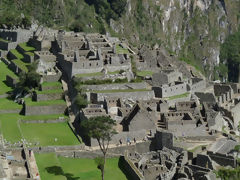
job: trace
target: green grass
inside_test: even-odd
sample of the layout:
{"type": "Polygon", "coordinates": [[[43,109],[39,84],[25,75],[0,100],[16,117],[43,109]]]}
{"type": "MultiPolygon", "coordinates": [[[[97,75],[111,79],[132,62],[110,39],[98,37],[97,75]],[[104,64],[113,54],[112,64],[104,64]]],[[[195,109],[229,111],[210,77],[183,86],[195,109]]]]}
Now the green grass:
{"type": "Polygon", "coordinates": [[[44,124],[28,123],[30,124],[21,123],[20,125],[23,135],[23,136],[28,142],[37,143],[38,141],[40,146],[49,146],[68,145],[76,145],[80,144],[76,137],[70,128],[67,123],[42,123],[44,124]],[[57,141],[55,141],[55,138],[57,138],[57,141]]]}
{"type": "Polygon", "coordinates": [[[27,66],[31,64],[30,63],[26,63],[19,59],[15,59],[17,60],[12,60],[14,63],[15,64],[21,69],[26,72],[28,71],[28,70],[27,66]]]}
{"type": "Polygon", "coordinates": [[[11,100],[10,100],[6,98],[0,98],[0,110],[6,110],[15,109],[19,109],[19,111],[22,107],[22,105],[20,105],[11,100]]]}
{"type": "Polygon", "coordinates": [[[17,59],[23,59],[25,57],[15,49],[13,49],[9,51],[17,57],[17,59]]]}
{"type": "Polygon", "coordinates": [[[64,100],[55,100],[43,101],[35,102],[30,99],[31,98],[26,98],[25,101],[27,106],[44,106],[55,105],[59,105],[66,104],[64,100]]]}
{"type": "Polygon", "coordinates": [[[87,77],[91,76],[89,77],[97,76],[101,76],[104,74],[101,72],[98,72],[94,73],[90,73],[80,74],[74,75],[79,78],[83,77],[87,77]]]}
{"type": "Polygon", "coordinates": [[[63,89],[61,88],[59,89],[53,89],[41,91],[36,91],[38,95],[39,94],[50,94],[63,93],[63,89]]]}
{"type": "Polygon", "coordinates": [[[26,43],[22,43],[18,45],[20,46],[20,47],[26,51],[34,51],[35,49],[35,48],[30,46],[26,43]]]}
{"type": "Polygon", "coordinates": [[[6,79],[6,75],[8,75],[16,79],[17,79],[17,77],[12,71],[8,69],[7,65],[0,61],[0,95],[7,93],[7,92],[12,90],[12,88],[7,86],[4,82],[6,79]]]}
{"type": "Polygon", "coordinates": [[[108,74],[112,75],[119,74],[121,72],[119,71],[114,71],[112,72],[108,72],[108,74]]]}
{"type": "Polygon", "coordinates": [[[65,114],[52,114],[48,115],[42,114],[44,115],[35,115],[21,116],[21,119],[24,120],[49,120],[58,119],[59,117],[63,117],[67,119],[70,117],[63,115],[65,114]]]}
{"type": "Polygon", "coordinates": [[[18,127],[17,123],[21,116],[18,114],[0,114],[0,122],[1,132],[3,135],[4,139],[5,139],[9,142],[14,143],[20,141],[22,137],[18,127]]]}
{"type": "Polygon", "coordinates": [[[44,82],[41,84],[43,88],[44,87],[56,87],[54,86],[58,87],[62,87],[62,84],[61,83],[57,81],[58,82],[44,82]]]}
{"type": "Polygon", "coordinates": [[[142,76],[143,77],[147,76],[151,76],[155,73],[151,71],[138,71],[137,74],[137,76],[142,76]]]}
{"type": "Polygon", "coordinates": [[[188,92],[183,94],[182,94],[169,97],[168,96],[168,100],[172,100],[180,98],[188,97],[189,93],[188,92]]]}
{"type": "Polygon", "coordinates": [[[106,90],[92,91],[95,93],[111,93],[126,92],[134,92],[147,91],[151,91],[147,89],[115,89],[113,90],[106,90]]]}
{"type": "MultiPolygon", "coordinates": [[[[100,180],[101,178],[101,173],[94,161],[93,159],[77,159],[61,157],[61,156],[57,157],[56,154],[52,153],[48,153],[46,154],[35,154],[35,156],[40,173],[41,179],[52,180],[70,179],[83,180],[100,180]]],[[[107,159],[106,163],[105,172],[105,179],[108,180],[126,180],[127,178],[119,168],[118,166],[119,158],[109,158],[111,159],[107,159]]]]}
{"type": "Polygon", "coordinates": [[[30,56],[34,56],[34,53],[30,52],[26,52],[24,53],[30,56]]]}
{"type": "Polygon", "coordinates": [[[3,42],[8,42],[6,43],[11,42],[0,37],[0,41],[3,42]]]}
{"type": "Polygon", "coordinates": [[[116,53],[119,54],[129,54],[129,53],[128,49],[122,48],[118,43],[116,46],[116,53]]]}

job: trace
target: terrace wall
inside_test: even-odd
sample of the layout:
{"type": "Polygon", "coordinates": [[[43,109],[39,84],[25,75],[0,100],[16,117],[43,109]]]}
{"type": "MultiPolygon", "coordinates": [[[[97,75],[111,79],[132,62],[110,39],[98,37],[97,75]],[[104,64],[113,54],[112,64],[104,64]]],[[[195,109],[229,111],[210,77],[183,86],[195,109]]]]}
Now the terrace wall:
{"type": "Polygon", "coordinates": [[[56,105],[40,106],[30,106],[26,105],[25,108],[25,115],[34,115],[51,114],[60,114],[64,113],[66,109],[66,105],[56,105]]]}
{"type": "Polygon", "coordinates": [[[207,155],[209,155],[211,159],[219,164],[219,165],[224,166],[230,166],[234,168],[237,166],[237,160],[232,156],[224,154],[216,153],[214,153],[209,151],[208,150],[207,155]]]}
{"type": "Polygon", "coordinates": [[[123,99],[141,100],[149,100],[154,98],[155,97],[154,95],[154,91],[138,91],[134,92],[123,92],[107,93],[90,93],[90,95],[89,99],[91,99],[90,97],[95,94],[97,94],[97,98],[96,100],[98,101],[102,101],[103,102],[106,97],[121,97],[123,99]]]}
{"type": "Polygon", "coordinates": [[[83,86],[87,89],[92,90],[109,90],[124,89],[145,89],[147,88],[147,84],[144,82],[142,83],[125,83],[115,84],[111,84],[95,85],[87,85],[83,86]]]}
{"type": "Polygon", "coordinates": [[[53,93],[49,94],[35,94],[37,95],[33,97],[34,100],[39,101],[54,100],[62,99],[63,95],[62,93],[53,93]]]}

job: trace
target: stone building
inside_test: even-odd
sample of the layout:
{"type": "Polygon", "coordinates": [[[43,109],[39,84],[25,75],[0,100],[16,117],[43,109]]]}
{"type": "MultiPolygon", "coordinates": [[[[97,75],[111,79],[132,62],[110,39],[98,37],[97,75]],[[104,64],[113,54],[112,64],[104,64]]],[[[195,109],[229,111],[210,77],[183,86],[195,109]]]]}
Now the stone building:
{"type": "Polygon", "coordinates": [[[183,80],[182,73],[181,73],[176,70],[163,70],[158,73],[153,74],[152,79],[153,86],[161,86],[167,84],[174,83],[176,81],[181,81],[183,80]]]}

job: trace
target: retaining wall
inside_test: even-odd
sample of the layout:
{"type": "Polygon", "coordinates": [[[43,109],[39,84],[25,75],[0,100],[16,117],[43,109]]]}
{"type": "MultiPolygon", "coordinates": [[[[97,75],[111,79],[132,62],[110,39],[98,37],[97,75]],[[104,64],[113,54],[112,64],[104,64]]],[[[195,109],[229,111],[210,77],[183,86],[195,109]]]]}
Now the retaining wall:
{"type": "Polygon", "coordinates": [[[66,105],[65,104],[63,105],[56,105],[40,106],[30,106],[26,105],[25,108],[25,115],[33,115],[50,114],[60,114],[64,113],[66,109],[66,105]]]}

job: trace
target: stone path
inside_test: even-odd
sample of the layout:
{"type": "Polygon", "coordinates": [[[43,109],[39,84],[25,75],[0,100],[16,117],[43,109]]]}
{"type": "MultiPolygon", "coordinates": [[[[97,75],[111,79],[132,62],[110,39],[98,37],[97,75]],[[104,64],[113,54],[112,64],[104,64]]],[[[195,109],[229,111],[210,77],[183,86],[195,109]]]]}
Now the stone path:
{"type": "Polygon", "coordinates": [[[75,116],[71,109],[71,105],[72,105],[70,98],[68,94],[68,86],[66,82],[62,79],[61,81],[62,83],[63,89],[65,93],[65,98],[66,102],[69,112],[70,122],[73,123],[75,119],[75,116]]]}
{"type": "Polygon", "coordinates": [[[37,165],[33,151],[31,151],[31,156],[29,156],[28,152],[26,152],[26,156],[30,157],[28,159],[29,167],[31,168],[31,172],[34,180],[35,179],[40,180],[40,175],[37,165]]]}

